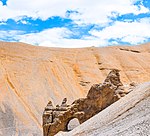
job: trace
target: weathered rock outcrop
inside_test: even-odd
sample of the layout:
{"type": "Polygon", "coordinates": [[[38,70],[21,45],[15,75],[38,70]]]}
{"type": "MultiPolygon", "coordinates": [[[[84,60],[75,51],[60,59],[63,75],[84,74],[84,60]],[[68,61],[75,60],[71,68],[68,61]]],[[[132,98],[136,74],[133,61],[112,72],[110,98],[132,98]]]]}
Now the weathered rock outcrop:
{"type": "Polygon", "coordinates": [[[77,100],[74,101],[71,105],[67,105],[66,102],[67,102],[67,98],[64,98],[62,103],[60,106],[58,105],[55,107],[53,106],[51,101],[49,101],[48,105],[47,105],[43,114],[43,126],[44,136],[52,136],[56,134],[57,132],[62,131],[67,131],[67,126],[70,120],[74,119],[72,118],[76,118],[79,120],[80,124],[84,122],[107,107],[119,99],[127,93],[129,93],[124,89],[123,85],[120,80],[119,70],[115,69],[113,69],[108,75],[106,79],[105,78],[104,83],[96,84],[92,86],[88,93],[86,98],[81,98],[77,100]]]}
{"type": "Polygon", "coordinates": [[[146,82],[138,85],[133,89],[133,91],[113,104],[82,124],[71,131],[69,132],[60,132],[55,136],[150,136],[150,82],[146,82]]]}

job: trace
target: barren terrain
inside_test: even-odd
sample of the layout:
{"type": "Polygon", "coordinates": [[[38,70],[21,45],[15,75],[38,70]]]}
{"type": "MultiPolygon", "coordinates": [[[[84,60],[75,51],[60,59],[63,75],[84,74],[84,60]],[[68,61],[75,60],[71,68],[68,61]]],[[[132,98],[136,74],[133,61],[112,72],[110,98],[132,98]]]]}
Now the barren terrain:
{"type": "Polygon", "coordinates": [[[29,135],[32,136],[42,136],[42,115],[44,108],[49,100],[56,104],[60,103],[64,97],[68,98],[69,103],[73,102],[77,98],[85,97],[89,89],[93,84],[102,82],[111,69],[116,68],[120,70],[121,77],[121,81],[125,84],[132,82],[142,83],[145,82],[150,81],[150,44],[148,43],[143,45],[135,46],[117,46],[96,48],[94,47],[89,48],[73,49],[51,48],[41,47],[29,45],[22,43],[14,43],[0,42],[0,136],[16,136],[14,135],[25,136],[29,135]]]}

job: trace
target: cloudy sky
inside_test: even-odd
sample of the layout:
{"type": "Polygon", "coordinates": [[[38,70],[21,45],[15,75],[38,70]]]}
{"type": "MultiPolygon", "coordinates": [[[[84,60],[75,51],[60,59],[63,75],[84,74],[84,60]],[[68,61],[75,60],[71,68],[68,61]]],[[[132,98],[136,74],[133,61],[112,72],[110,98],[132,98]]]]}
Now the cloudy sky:
{"type": "Polygon", "coordinates": [[[23,42],[35,45],[54,47],[87,47],[94,46],[98,47],[101,46],[127,44],[133,45],[148,42],[150,42],[150,0],[41,0],[0,0],[0,41],[4,41],[23,42]]]}

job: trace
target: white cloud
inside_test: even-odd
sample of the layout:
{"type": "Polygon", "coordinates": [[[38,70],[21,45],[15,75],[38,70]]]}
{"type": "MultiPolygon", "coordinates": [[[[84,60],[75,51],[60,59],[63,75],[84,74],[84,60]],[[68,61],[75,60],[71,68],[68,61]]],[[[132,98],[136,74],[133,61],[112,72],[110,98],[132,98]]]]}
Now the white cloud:
{"type": "Polygon", "coordinates": [[[28,22],[24,20],[19,20],[21,21],[17,22],[18,23],[27,24],[31,24],[29,23],[28,22]]]}
{"type": "Polygon", "coordinates": [[[150,18],[146,18],[138,21],[132,22],[121,22],[117,21],[111,26],[106,27],[102,30],[91,30],[90,32],[91,36],[85,37],[81,39],[69,39],[65,38],[72,34],[72,32],[66,28],[55,28],[47,29],[38,33],[34,33],[24,34],[24,32],[20,31],[10,31],[6,32],[4,31],[0,31],[0,39],[9,38],[13,37],[14,40],[31,44],[36,45],[52,47],[61,47],[72,48],[98,46],[104,46],[112,44],[117,44],[117,42],[127,42],[133,44],[137,44],[141,43],[146,42],[149,37],[150,33],[150,18]],[[115,40],[111,42],[109,40],[111,39],[120,39],[120,41],[115,40]]]}
{"type": "Polygon", "coordinates": [[[137,44],[141,43],[146,42],[149,37],[150,33],[150,18],[146,18],[138,21],[132,22],[121,22],[117,21],[111,26],[106,27],[102,30],[91,30],[90,32],[91,36],[85,37],[81,39],[69,39],[65,38],[72,34],[72,32],[66,28],[55,28],[47,29],[43,31],[38,33],[34,33],[24,34],[24,32],[18,31],[10,31],[6,32],[4,31],[0,31],[0,39],[8,38],[8,39],[13,36],[14,40],[31,44],[36,45],[52,47],[61,47],[72,48],[98,46],[104,46],[112,44],[118,44],[116,43],[120,41],[115,40],[111,42],[108,41],[111,39],[120,39],[121,42],[127,42],[133,44],[137,44]]]}
{"type": "Polygon", "coordinates": [[[84,39],[70,39],[64,38],[71,34],[72,32],[65,28],[51,28],[53,29],[48,29],[38,33],[33,33],[22,35],[18,35],[17,38],[20,42],[23,42],[31,44],[36,44],[41,46],[54,47],[59,47],[74,48],[83,47],[98,46],[99,44],[99,40],[97,39],[92,39],[94,38],[89,39],[85,37],[84,39]]]}
{"type": "MultiPolygon", "coordinates": [[[[24,34],[26,32],[16,31],[0,31],[0,39],[6,39],[6,37],[15,39],[17,41],[24,42],[32,44],[37,44],[42,46],[59,47],[77,47],[102,46],[110,44],[109,42],[110,39],[121,39],[122,42],[129,42],[133,44],[141,43],[147,40],[147,39],[150,34],[150,19],[148,18],[133,22],[122,22],[116,21],[112,26],[108,26],[108,23],[112,21],[109,17],[114,17],[125,14],[130,13],[137,15],[141,13],[146,13],[150,12],[148,8],[144,7],[141,0],[141,5],[139,6],[133,5],[137,0],[78,0],[46,0],[42,1],[32,0],[8,0],[7,5],[3,6],[0,0],[0,21],[4,22],[10,18],[15,19],[17,23],[21,22],[25,24],[29,23],[22,19],[25,17],[31,17],[34,19],[40,18],[44,20],[54,16],[66,17],[66,10],[78,11],[78,13],[74,12],[70,14],[69,18],[79,25],[95,24],[100,26],[104,25],[106,27],[102,30],[91,30],[90,32],[91,36],[87,37],[82,37],[82,39],[70,39],[64,38],[73,33],[66,28],[56,28],[48,29],[38,33],[34,33],[24,34]]],[[[116,44],[117,41],[113,41],[111,44],[116,44]]]]}
{"type": "Polygon", "coordinates": [[[128,42],[132,44],[136,44],[144,42],[149,38],[150,34],[150,18],[146,18],[138,21],[132,22],[123,22],[117,21],[111,26],[109,26],[100,31],[94,30],[92,30],[90,31],[91,35],[95,36],[101,40],[108,41],[111,39],[121,39],[122,42],[128,42]]]}
{"type": "Polygon", "coordinates": [[[92,37],[86,37],[82,39],[71,39],[63,38],[71,33],[68,29],[64,28],[51,28],[53,29],[48,29],[38,33],[23,34],[25,33],[22,31],[0,31],[0,39],[5,39],[13,41],[17,41],[26,43],[36,45],[51,47],[56,47],[73,48],[78,48],[85,47],[98,46],[100,42],[99,40],[92,37]],[[14,37],[13,38],[13,39],[10,38],[14,37]]]}
{"type": "Polygon", "coordinates": [[[97,46],[98,48],[99,43],[98,39],[93,40],[79,39],[61,39],[60,41],[56,43],[52,43],[51,41],[46,41],[39,44],[40,46],[51,47],[56,47],[71,48],[77,48],[90,47],[95,46],[96,47],[97,46]]]}
{"type": "Polygon", "coordinates": [[[68,10],[74,10],[79,12],[79,14],[74,13],[69,17],[72,19],[77,23],[80,24],[90,24],[88,23],[95,24],[101,24],[106,23],[110,21],[108,17],[112,15],[112,12],[115,12],[121,15],[122,14],[132,13],[135,14],[146,13],[150,11],[142,5],[139,8],[135,5],[133,5],[135,1],[135,0],[107,0],[56,0],[46,0],[42,1],[32,0],[8,0],[7,2],[7,6],[2,6],[2,2],[0,5],[0,20],[6,20],[10,18],[20,19],[20,16],[25,16],[35,18],[33,19],[40,18],[44,20],[45,20],[50,17],[55,16],[65,17],[67,9],[68,10]]]}
{"type": "Polygon", "coordinates": [[[18,35],[21,35],[25,33],[21,31],[14,31],[16,30],[8,31],[4,31],[0,30],[0,39],[7,39],[7,40],[11,39],[12,42],[14,38],[14,42],[16,40],[18,40],[18,35]]]}

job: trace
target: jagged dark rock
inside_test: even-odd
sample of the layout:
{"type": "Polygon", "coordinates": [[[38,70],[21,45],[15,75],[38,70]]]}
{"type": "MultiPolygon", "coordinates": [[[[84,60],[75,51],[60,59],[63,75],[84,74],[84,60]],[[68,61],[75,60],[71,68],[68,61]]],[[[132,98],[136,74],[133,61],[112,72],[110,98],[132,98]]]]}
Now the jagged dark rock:
{"type": "Polygon", "coordinates": [[[133,52],[136,53],[142,53],[140,51],[131,49],[121,48],[120,49],[120,50],[133,52]]]}
{"type": "Polygon", "coordinates": [[[115,69],[113,69],[108,75],[102,84],[96,84],[91,87],[88,93],[86,98],[81,98],[77,100],[74,101],[71,105],[67,105],[67,98],[64,98],[62,103],[61,106],[57,105],[56,107],[53,107],[51,100],[46,107],[43,114],[43,128],[44,136],[52,136],[59,132],[60,131],[68,131],[67,128],[67,126],[70,120],[74,119],[72,118],[76,118],[79,120],[80,124],[84,122],[107,107],[119,99],[123,96],[129,92],[124,91],[124,89],[123,85],[120,80],[119,70],[115,69]]]}

